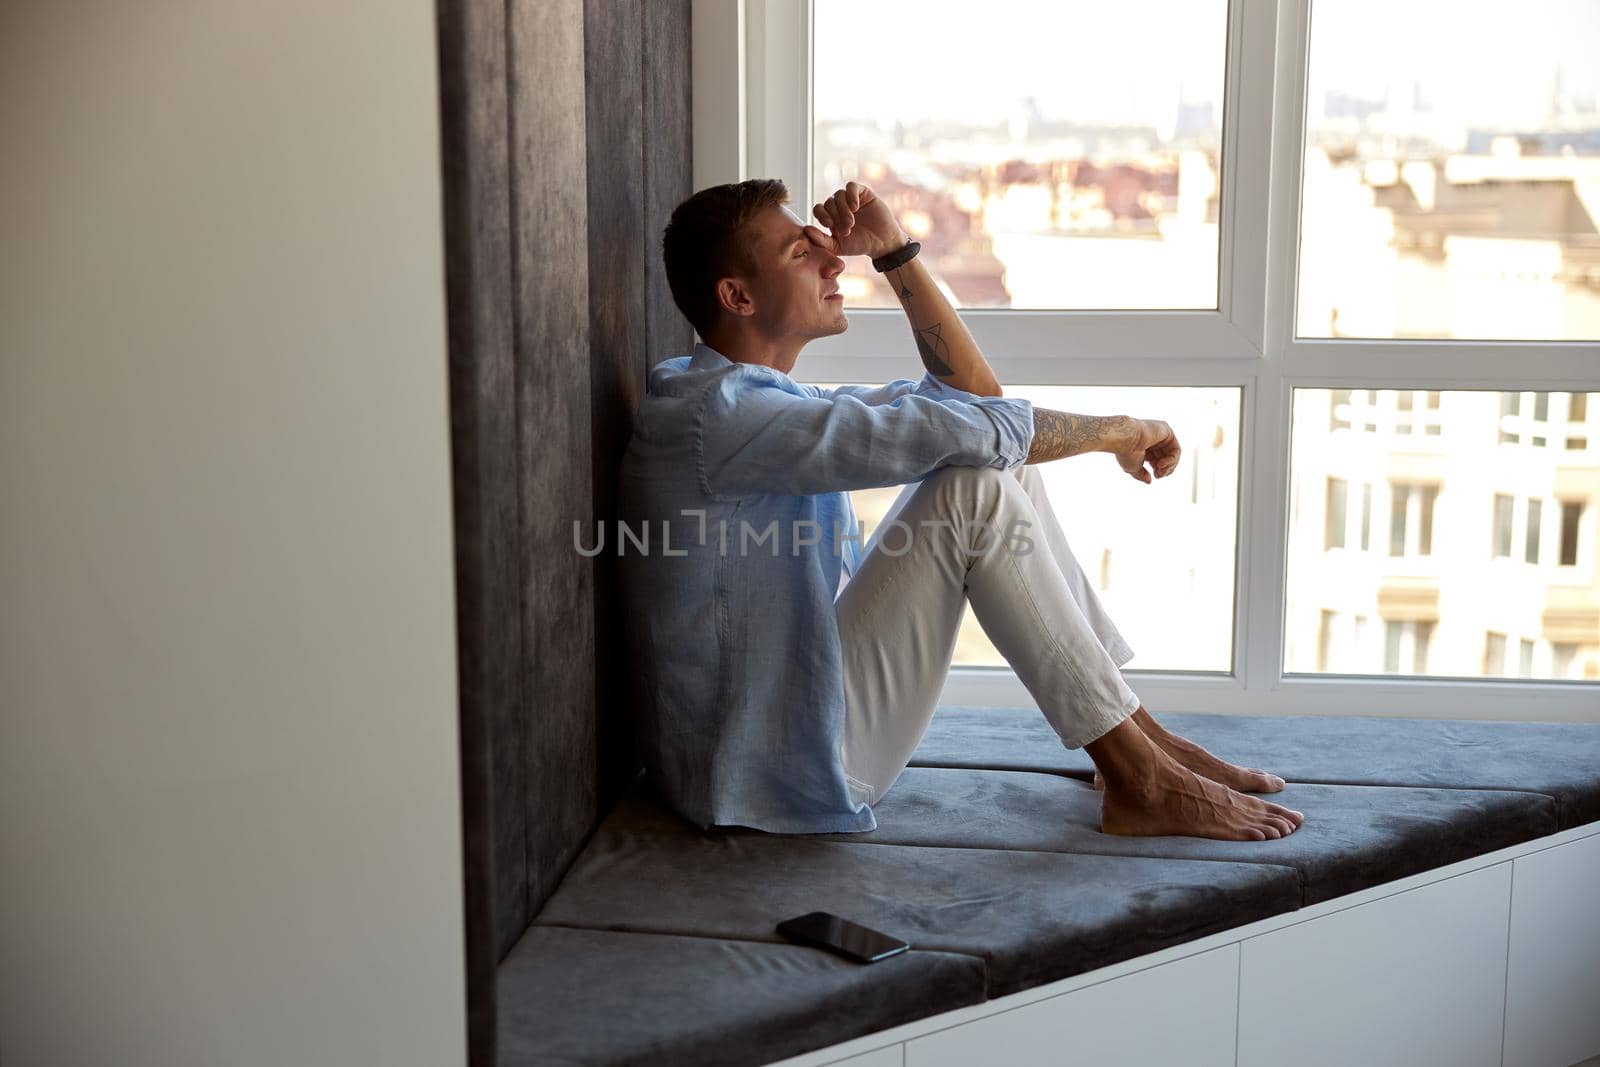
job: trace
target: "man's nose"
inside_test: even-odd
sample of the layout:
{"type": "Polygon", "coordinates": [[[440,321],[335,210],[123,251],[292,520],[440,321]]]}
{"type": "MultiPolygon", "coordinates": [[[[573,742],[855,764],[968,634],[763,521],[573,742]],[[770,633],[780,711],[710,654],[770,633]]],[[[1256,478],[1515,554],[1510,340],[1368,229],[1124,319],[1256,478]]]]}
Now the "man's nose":
{"type": "Polygon", "coordinates": [[[830,279],[836,276],[842,272],[845,266],[843,259],[835,255],[828,253],[824,264],[822,273],[824,278],[830,279]]]}

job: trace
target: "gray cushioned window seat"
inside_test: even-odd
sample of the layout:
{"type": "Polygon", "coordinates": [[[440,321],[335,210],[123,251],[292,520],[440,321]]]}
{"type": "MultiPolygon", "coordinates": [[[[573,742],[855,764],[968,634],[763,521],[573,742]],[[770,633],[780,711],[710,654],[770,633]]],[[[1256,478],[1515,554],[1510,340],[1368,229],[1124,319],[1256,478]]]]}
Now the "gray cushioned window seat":
{"type": "Polygon", "coordinates": [[[787,836],[734,827],[701,831],[668,810],[643,778],[603,822],[499,970],[502,1063],[764,1063],[1059,979],[1600,819],[1600,726],[1400,720],[1167,715],[1161,721],[1230,760],[1273,770],[1291,783],[1275,799],[1307,813],[1306,825],[1280,842],[1216,842],[1185,838],[1117,838],[1097,832],[1098,800],[1087,755],[1064,748],[1037,712],[945,707],[899,781],[875,807],[879,828],[871,833],[787,836]],[[864,967],[786,942],[772,929],[779,920],[814,910],[832,911],[908,940],[911,953],[864,967]]]}

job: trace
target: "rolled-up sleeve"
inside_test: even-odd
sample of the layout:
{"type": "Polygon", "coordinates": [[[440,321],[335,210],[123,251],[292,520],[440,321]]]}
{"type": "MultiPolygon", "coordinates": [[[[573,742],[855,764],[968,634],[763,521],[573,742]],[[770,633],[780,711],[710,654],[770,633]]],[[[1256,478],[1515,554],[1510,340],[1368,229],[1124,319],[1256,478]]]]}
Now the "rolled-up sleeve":
{"type": "Polygon", "coordinates": [[[730,375],[705,395],[698,428],[700,474],[704,490],[716,500],[734,500],[761,494],[803,495],[905,484],[946,466],[1011,468],[1025,461],[1033,434],[1032,405],[1025,400],[977,396],[947,386],[928,375],[919,383],[902,379],[881,387],[848,387],[800,396],[757,372],[730,375]]]}

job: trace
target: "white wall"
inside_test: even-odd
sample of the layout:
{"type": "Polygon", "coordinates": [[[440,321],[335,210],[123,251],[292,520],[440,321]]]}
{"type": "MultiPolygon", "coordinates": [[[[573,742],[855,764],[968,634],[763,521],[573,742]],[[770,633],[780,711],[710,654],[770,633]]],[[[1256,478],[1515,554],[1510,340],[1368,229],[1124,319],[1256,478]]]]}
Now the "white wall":
{"type": "Polygon", "coordinates": [[[463,958],[446,369],[433,0],[360,3],[5,0],[0,6],[0,1060],[10,1067],[38,1064],[458,1064],[464,1061],[463,958]]]}

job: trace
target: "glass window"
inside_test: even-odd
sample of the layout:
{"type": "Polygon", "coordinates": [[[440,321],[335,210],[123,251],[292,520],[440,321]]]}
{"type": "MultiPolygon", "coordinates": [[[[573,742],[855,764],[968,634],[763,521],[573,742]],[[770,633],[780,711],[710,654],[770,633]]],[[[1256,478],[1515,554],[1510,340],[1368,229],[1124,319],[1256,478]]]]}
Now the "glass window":
{"type": "Polygon", "coordinates": [[[1504,671],[1506,648],[1506,635],[1500,633],[1488,632],[1486,638],[1482,672],[1483,676],[1498,676],[1503,675],[1504,671]]]}
{"type": "Polygon", "coordinates": [[[1573,665],[1577,655],[1579,646],[1575,643],[1552,642],[1552,667],[1551,674],[1554,678],[1565,679],[1573,676],[1573,665]]]}
{"type": "Polygon", "coordinates": [[[1534,414],[1533,418],[1537,421],[1549,421],[1549,408],[1550,392],[1535,392],[1534,414]]]}
{"type": "Polygon", "coordinates": [[[1533,665],[1535,644],[1532,640],[1522,639],[1519,643],[1519,677],[1529,678],[1533,676],[1533,665]]]}
{"type": "Polygon", "coordinates": [[[1402,622],[1394,620],[1385,620],[1385,648],[1383,670],[1387,673],[1395,673],[1399,671],[1400,667],[1401,646],[1404,626],[1402,622]]]}
{"type": "Polygon", "coordinates": [[[1431,555],[1434,511],[1438,494],[1438,486],[1423,486],[1420,519],[1419,554],[1425,556],[1431,555]]]}
{"type": "Polygon", "coordinates": [[[1429,672],[1428,659],[1432,636],[1436,624],[1431,619],[1414,623],[1414,638],[1413,673],[1421,675],[1429,672]]]}
{"type": "Polygon", "coordinates": [[[1584,508],[1583,501],[1561,501],[1561,522],[1559,560],[1561,566],[1575,566],[1577,562],[1580,524],[1584,508]]]}
{"type": "Polygon", "coordinates": [[[1410,486],[1394,485],[1391,494],[1391,515],[1389,555],[1394,556],[1401,556],[1405,554],[1405,540],[1408,502],[1410,494],[1410,486]]]}
{"type": "MultiPolygon", "coordinates": [[[[1090,414],[1132,414],[1162,419],[1171,425],[1183,449],[1182,461],[1199,469],[1199,500],[1192,501],[1188,481],[1174,477],[1144,485],[1127,476],[1109,455],[1093,453],[1037,465],[1074,558],[1135,653],[1126,670],[1223,671],[1231,670],[1238,501],[1240,390],[1236,388],[1015,386],[1006,384],[1005,395],[1026,399],[1041,407],[1090,414]]],[[[1006,664],[969,608],[960,623],[953,665],[1002,667],[1006,664]]],[[[852,492],[852,503],[868,539],[902,489],[889,487],[852,492]]]]}
{"type": "Polygon", "coordinates": [[[1442,7],[1429,0],[1316,0],[1311,11],[1297,331],[1304,337],[1592,340],[1600,337],[1600,271],[1593,253],[1599,210],[1587,191],[1600,152],[1595,117],[1600,81],[1600,7],[1591,0],[1527,0],[1513,18],[1441,17],[1442,7]]]}
{"type": "Polygon", "coordinates": [[[1367,551],[1370,547],[1371,517],[1372,507],[1372,483],[1362,483],[1361,541],[1360,546],[1362,551],[1367,551]]]}
{"type": "Polygon", "coordinates": [[[1343,479],[1329,478],[1327,482],[1325,548],[1342,548],[1345,544],[1346,506],[1347,483],[1343,479]]]}
{"type": "MultiPolygon", "coordinates": [[[[1484,675],[1484,632],[1541,642],[1565,638],[1561,620],[1600,612],[1600,585],[1550,565],[1557,558],[1556,505],[1550,502],[1552,466],[1494,454],[1491,432],[1503,403],[1499,390],[1444,390],[1439,410],[1447,430],[1440,438],[1368,438],[1368,448],[1351,448],[1346,433],[1329,429],[1327,390],[1296,388],[1292,393],[1288,496],[1303,503],[1288,516],[1283,661],[1286,673],[1413,673],[1466,678],[1484,675]],[[1384,557],[1369,567],[1328,549],[1357,543],[1358,486],[1375,485],[1373,550],[1384,557]],[[1352,637],[1356,615],[1372,615],[1370,642],[1352,637]],[[1509,626],[1506,604],[1529,606],[1517,609],[1520,631],[1509,626]],[[1492,553],[1504,561],[1487,574],[1482,562],[1492,553]],[[1543,566],[1505,566],[1528,557],[1543,566]],[[1423,625],[1448,613],[1449,625],[1423,625]],[[1556,630],[1541,633],[1546,618],[1556,630]]],[[[1557,469],[1561,498],[1559,547],[1567,568],[1593,552],[1592,514],[1581,509],[1600,492],[1600,465],[1568,465],[1557,469]]],[[[1489,676],[1516,675],[1519,649],[1504,654],[1489,676]]],[[[1551,670],[1541,652],[1534,661],[1537,676],[1551,670]]]]}
{"type": "MultiPolygon", "coordinates": [[[[1114,309],[1209,309],[1217,306],[1227,0],[1131,0],[1117,5],[1041,4],[1024,0],[988,0],[979,18],[965,0],[814,1],[813,188],[804,210],[848,180],[860,178],[889,199],[907,233],[924,244],[922,255],[963,307],[1114,309]]],[[[852,258],[839,282],[849,306],[899,306],[888,286],[864,259],[852,258]]]]}
{"type": "Polygon", "coordinates": [[[1511,553],[1513,516],[1514,501],[1512,497],[1502,494],[1494,494],[1494,539],[1493,556],[1498,557],[1509,557],[1511,553]]]}

